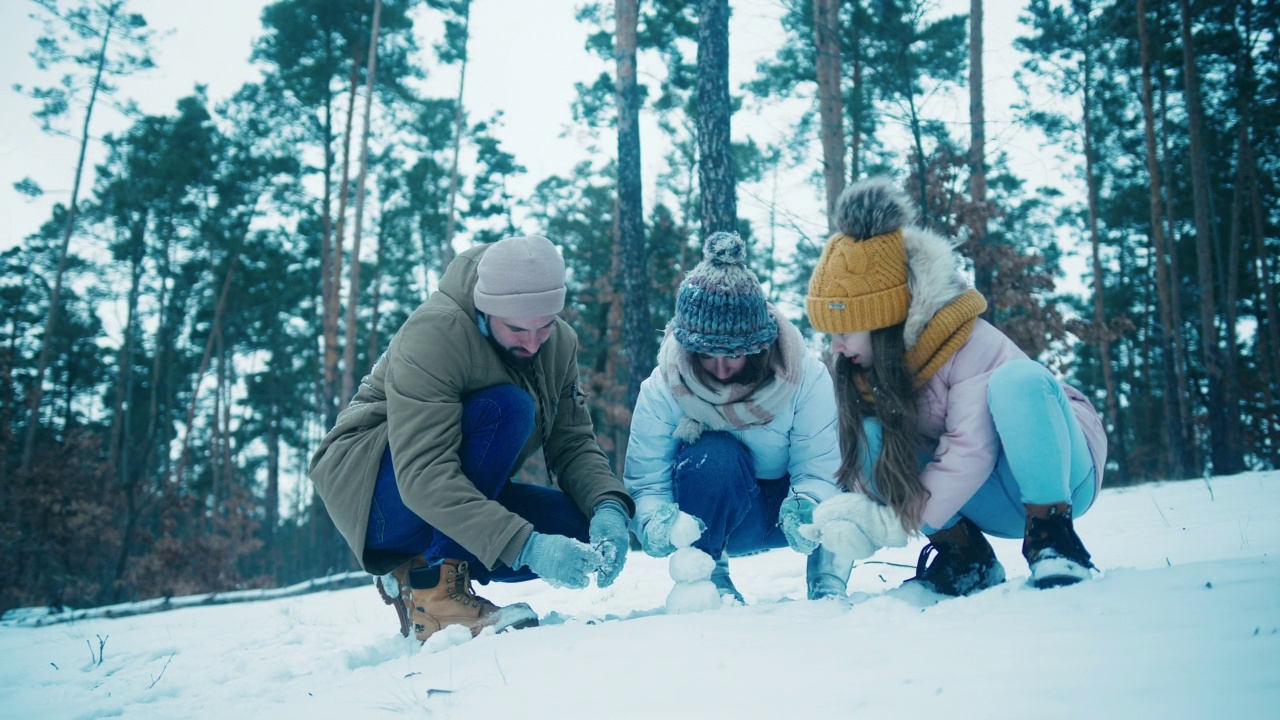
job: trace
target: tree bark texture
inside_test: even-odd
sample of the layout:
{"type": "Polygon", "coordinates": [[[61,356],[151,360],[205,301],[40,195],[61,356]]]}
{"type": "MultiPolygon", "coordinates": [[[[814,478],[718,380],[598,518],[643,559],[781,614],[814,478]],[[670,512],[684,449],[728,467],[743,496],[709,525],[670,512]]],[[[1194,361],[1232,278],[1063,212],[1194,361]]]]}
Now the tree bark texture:
{"type": "Polygon", "coordinates": [[[1117,462],[1121,484],[1127,484],[1129,475],[1123,420],[1119,411],[1118,392],[1111,352],[1111,332],[1105,309],[1103,265],[1101,259],[1101,241],[1098,223],[1098,196],[1094,172],[1092,118],[1092,59],[1086,50],[1082,88],[1083,102],[1083,144],[1087,193],[1089,230],[1092,253],[1092,260],[1094,319],[1106,396],[1105,402],[1106,414],[1113,428],[1110,456],[1117,462]]]}
{"type": "Polygon", "coordinates": [[[1233,474],[1241,469],[1240,457],[1231,457],[1228,440],[1229,436],[1228,425],[1238,419],[1228,417],[1224,407],[1223,370],[1216,320],[1216,301],[1211,222],[1210,218],[1207,162],[1204,146],[1203,114],[1195,56],[1189,0],[1179,0],[1189,140],[1194,207],[1193,212],[1196,241],[1197,268],[1200,296],[1201,347],[1208,383],[1208,400],[1207,404],[1209,443],[1214,474],[1233,474]]]}
{"type": "Polygon", "coordinates": [[[636,76],[636,56],[638,13],[638,0],[616,0],[615,13],[617,21],[615,55],[617,70],[618,141],[618,223],[622,265],[624,343],[626,347],[628,407],[634,406],[642,382],[649,374],[655,362],[654,338],[650,326],[647,261],[641,181],[641,143],[639,123],[639,95],[636,76]]]}
{"type": "Polygon", "coordinates": [[[987,185],[985,171],[985,121],[983,52],[984,48],[983,13],[983,0],[970,0],[969,112],[970,116],[969,185],[971,198],[978,210],[972,227],[975,262],[975,288],[986,297],[991,297],[994,274],[990,254],[980,250],[988,241],[987,185]]]}
{"type": "Polygon", "coordinates": [[[818,91],[824,181],[826,194],[826,210],[828,234],[835,233],[834,209],[836,201],[845,185],[843,112],[841,81],[841,58],[839,16],[839,0],[813,0],[816,79],[818,91]]]}
{"type": "Polygon", "coordinates": [[[375,0],[368,57],[357,182],[347,308],[346,306],[341,407],[345,409],[354,393],[354,385],[357,335],[356,330],[356,310],[359,303],[361,263],[360,258],[363,211],[366,195],[371,109],[374,101],[374,96],[379,28],[382,5],[381,0],[375,0]]]}
{"type": "Polygon", "coordinates": [[[698,13],[696,92],[697,96],[697,122],[699,153],[699,182],[701,194],[701,225],[703,239],[718,231],[737,232],[737,220],[734,171],[731,146],[731,104],[728,79],[729,46],[728,27],[729,12],[728,0],[699,0],[698,13]]]}
{"type": "Polygon", "coordinates": [[[1156,273],[1157,302],[1159,306],[1161,350],[1164,361],[1163,384],[1165,415],[1165,449],[1168,472],[1172,478],[1185,478],[1191,469],[1183,465],[1182,443],[1186,442],[1178,398],[1188,393],[1179,345],[1175,337],[1178,328],[1174,321],[1170,275],[1167,259],[1169,254],[1163,228],[1162,207],[1163,179],[1161,175],[1156,143],[1155,117],[1151,73],[1151,46],[1146,19],[1145,0],[1137,0],[1137,16],[1142,68],[1142,100],[1146,148],[1146,160],[1149,179],[1149,206],[1151,222],[1152,260],[1156,273]]]}

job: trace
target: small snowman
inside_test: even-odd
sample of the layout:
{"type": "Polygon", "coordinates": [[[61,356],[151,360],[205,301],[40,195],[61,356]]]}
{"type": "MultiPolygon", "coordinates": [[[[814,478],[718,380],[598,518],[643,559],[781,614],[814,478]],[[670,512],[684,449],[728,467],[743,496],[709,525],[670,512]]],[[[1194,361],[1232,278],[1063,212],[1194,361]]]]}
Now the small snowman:
{"type": "Polygon", "coordinates": [[[671,614],[710,610],[721,607],[721,599],[718,589],[710,580],[715,564],[714,558],[691,545],[702,535],[701,525],[694,517],[684,512],[679,512],[671,532],[670,543],[678,549],[670,556],[669,572],[675,583],[666,600],[666,611],[671,614]]]}

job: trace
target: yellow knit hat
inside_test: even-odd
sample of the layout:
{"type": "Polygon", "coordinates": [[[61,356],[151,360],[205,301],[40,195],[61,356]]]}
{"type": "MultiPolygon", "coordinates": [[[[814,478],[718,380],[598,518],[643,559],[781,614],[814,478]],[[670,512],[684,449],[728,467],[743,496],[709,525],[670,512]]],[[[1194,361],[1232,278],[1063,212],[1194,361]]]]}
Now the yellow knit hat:
{"type": "Polygon", "coordinates": [[[815,328],[824,333],[841,333],[876,330],[901,323],[906,320],[911,299],[908,283],[908,266],[901,227],[892,231],[863,240],[841,233],[835,234],[828,240],[810,280],[806,305],[810,323],[815,328]]]}

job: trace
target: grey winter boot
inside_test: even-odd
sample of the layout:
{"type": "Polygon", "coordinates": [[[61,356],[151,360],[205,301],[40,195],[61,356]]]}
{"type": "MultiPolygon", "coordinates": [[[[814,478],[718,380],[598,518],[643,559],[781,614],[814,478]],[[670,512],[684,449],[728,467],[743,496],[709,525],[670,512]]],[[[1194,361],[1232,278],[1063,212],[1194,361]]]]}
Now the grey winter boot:
{"type": "Polygon", "coordinates": [[[1074,584],[1089,578],[1094,567],[1091,557],[1074,530],[1072,519],[1072,508],[1067,502],[1045,505],[1026,504],[1027,518],[1022,551],[1030,567],[1032,585],[1041,589],[1074,584]]]}
{"type": "Polygon", "coordinates": [[[852,561],[842,561],[824,547],[820,546],[808,556],[806,570],[808,598],[812,600],[831,598],[847,601],[847,584],[853,565],[852,561]]]}
{"type": "Polygon", "coordinates": [[[717,560],[710,579],[717,589],[721,597],[731,596],[741,603],[745,605],[745,600],[731,580],[729,572],[729,557],[727,551],[722,551],[717,560]]]}
{"type": "Polygon", "coordinates": [[[964,596],[993,586],[1005,581],[1005,570],[996,557],[992,547],[976,524],[963,517],[950,528],[928,535],[930,543],[923,548],[917,563],[917,575],[908,581],[916,581],[931,591],[950,596],[964,596]],[[931,553],[935,555],[929,563],[931,553]]]}

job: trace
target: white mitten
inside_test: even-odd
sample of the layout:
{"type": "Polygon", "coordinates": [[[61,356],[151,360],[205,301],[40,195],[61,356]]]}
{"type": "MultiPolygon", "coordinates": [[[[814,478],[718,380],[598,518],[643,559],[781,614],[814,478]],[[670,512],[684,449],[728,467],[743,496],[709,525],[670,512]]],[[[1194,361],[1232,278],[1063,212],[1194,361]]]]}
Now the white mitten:
{"type": "Polygon", "coordinates": [[[894,511],[860,493],[844,492],[825,500],[815,508],[812,525],[801,526],[800,533],[808,538],[822,543],[826,548],[839,556],[859,560],[869,557],[882,547],[899,547],[907,545],[908,535],[894,511]]]}

